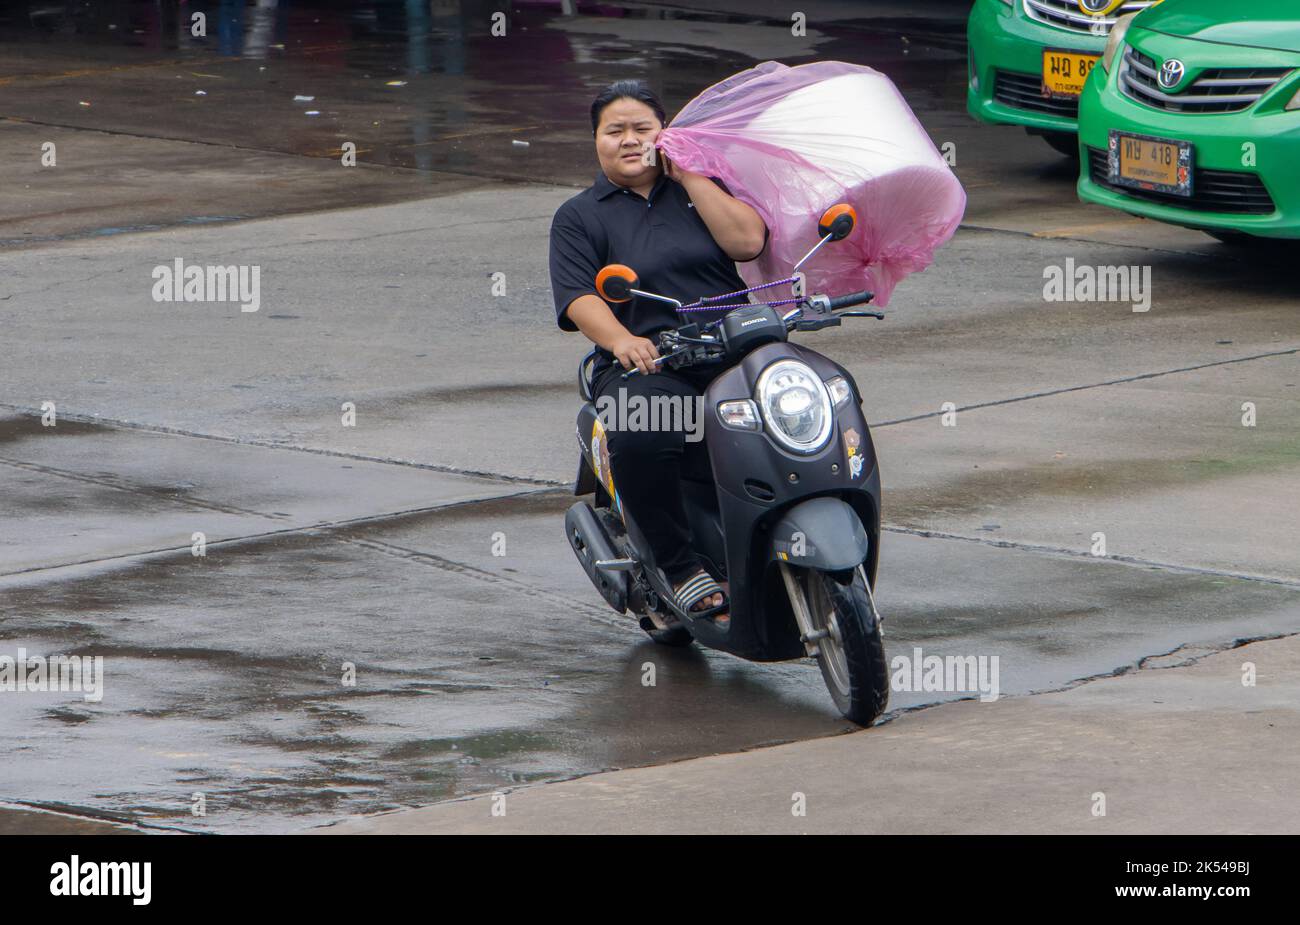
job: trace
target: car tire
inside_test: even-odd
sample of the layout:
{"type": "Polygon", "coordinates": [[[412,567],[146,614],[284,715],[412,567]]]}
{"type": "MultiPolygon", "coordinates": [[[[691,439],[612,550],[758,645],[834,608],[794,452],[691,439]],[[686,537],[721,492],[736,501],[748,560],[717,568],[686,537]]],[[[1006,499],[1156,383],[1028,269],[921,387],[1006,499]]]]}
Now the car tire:
{"type": "Polygon", "coordinates": [[[1079,160],[1079,143],[1077,135],[1061,132],[1044,132],[1041,136],[1046,143],[1059,153],[1074,160],[1079,160]]]}

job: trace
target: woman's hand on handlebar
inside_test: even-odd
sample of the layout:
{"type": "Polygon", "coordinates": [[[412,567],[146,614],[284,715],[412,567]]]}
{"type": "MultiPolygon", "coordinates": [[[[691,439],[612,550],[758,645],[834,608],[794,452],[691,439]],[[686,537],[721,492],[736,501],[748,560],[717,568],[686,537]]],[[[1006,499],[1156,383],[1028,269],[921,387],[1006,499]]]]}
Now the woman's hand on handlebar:
{"type": "Polygon", "coordinates": [[[646,338],[629,334],[615,341],[609,348],[625,370],[637,369],[643,374],[648,375],[658,370],[654,362],[659,356],[658,349],[652,341],[646,338]]]}
{"type": "Polygon", "coordinates": [[[646,375],[657,370],[652,364],[659,354],[656,345],[646,338],[633,335],[617,319],[608,305],[595,293],[578,296],[566,309],[567,316],[591,341],[614,355],[626,371],[636,368],[646,375]]]}

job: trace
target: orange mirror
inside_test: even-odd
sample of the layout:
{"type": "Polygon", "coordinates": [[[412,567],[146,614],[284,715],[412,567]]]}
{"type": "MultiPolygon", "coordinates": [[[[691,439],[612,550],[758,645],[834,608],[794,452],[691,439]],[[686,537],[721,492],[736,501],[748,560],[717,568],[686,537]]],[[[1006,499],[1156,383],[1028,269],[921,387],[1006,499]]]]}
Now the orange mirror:
{"type": "Polygon", "coordinates": [[[598,273],[595,280],[598,293],[607,301],[617,303],[629,301],[632,297],[631,290],[638,285],[638,279],[636,273],[630,267],[619,264],[611,264],[602,268],[598,273]]]}
{"type": "Polygon", "coordinates": [[[826,210],[821,217],[818,227],[819,235],[823,237],[830,235],[832,241],[844,240],[852,231],[856,221],[856,212],[849,204],[841,203],[833,206],[826,210]]]}

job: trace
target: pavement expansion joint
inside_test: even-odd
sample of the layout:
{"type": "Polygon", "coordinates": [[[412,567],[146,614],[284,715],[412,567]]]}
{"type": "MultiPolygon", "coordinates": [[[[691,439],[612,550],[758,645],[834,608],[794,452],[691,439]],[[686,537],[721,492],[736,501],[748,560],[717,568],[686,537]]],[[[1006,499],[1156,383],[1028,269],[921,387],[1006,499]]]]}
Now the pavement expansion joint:
{"type": "MultiPolygon", "coordinates": [[[[0,121],[64,130],[133,138],[150,141],[195,145],[298,160],[333,161],[339,156],[337,151],[320,152],[292,151],[191,138],[177,137],[101,127],[91,127],[5,115],[0,121]]],[[[487,171],[479,172],[462,169],[434,169],[398,164],[383,164],[358,161],[357,166],[376,170],[408,172],[412,174],[429,174],[462,177],[521,185],[545,186],[550,188],[583,189],[583,184],[534,180],[521,180],[515,175],[487,171]]],[[[267,215],[246,219],[252,221],[260,219],[283,217],[279,215],[267,215]]],[[[479,224],[487,223],[499,224],[501,220],[496,219],[479,224]]],[[[370,208],[370,206],[350,206],[344,208],[370,208]]],[[[169,226],[152,230],[168,230],[174,226],[169,226]]],[[[313,214],[319,214],[319,210],[313,210],[313,214]]]]}
{"type": "Polygon", "coordinates": [[[145,496],[153,500],[176,505],[183,508],[198,508],[215,512],[243,516],[248,516],[280,521],[291,519],[289,514],[263,512],[207,500],[188,495],[170,495],[114,477],[105,475],[94,476],[46,465],[0,457],[0,464],[35,473],[82,482],[101,487],[145,496]]]}
{"type": "MultiPolygon", "coordinates": [[[[554,492],[555,488],[539,488],[485,498],[473,498],[383,514],[365,515],[332,522],[320,522],[294,527],[207,541],[207,549],[225,549],[297,535],[327,537],[333,531],[378,524],[399,519],[486,503],[554,492]]],[[[0,574],[0,579],[19,576],[29,576],[43,572],[57,573],[61,570],[84,566],[113,563],[123,563],[152,558],[164,558],[177,555],[192,556],[191,545],[181,545],[128,552],[117,555],[91,558],[42,566],[34,566],[0,574]]]]}
{"type": "Polygon", "coordinates": [[[1061,556],[1180,573],[1219,577],[1260,583],[1300,590],[1300,580],[1163,562],[1132,556],[1114,554],[1103,556],[1096,556],[1086,551],[1064,547],[970,536],[961,534],[891,525],[883,525],[882,529],[889,532],[925,538],[963,541],[991,547],[1061,556]]]}
{"type": "MultiPolygon", "coordinates": [[[[392,465],[515,484],[524,484],[549,487],[571,487],[572,483],[568,481],[537,479],[429,463],[352,453],[322,448],[227,436],[126,420],[66,412],[60,410],[59,419],[73,422],[128,429],[157,434],[215,441],[236,445],[305,453],[364,462],[392,465]]],[[[41,415],[27,406],[0,402],[0,408],[38,419],[41,415]]]]}
{"type": "MultiPolygon", "coordinates": [[[[1291,355],[1300,354],[1300,347],[1286,349],[1186,366],[1172,369],[1138,374],[1089,384],[1071,386],[1031,393],[1025,395],[970,404],[956,408],[956,412],[981,409],[1100,388],[1223,366],[1291,355]]],[[[940,417],[947,412],[941,410],[902,418],[870,423],[872,429],[940,417]]]]}
{"type": "Polygon", "coordinates": [[[140,834],[205,834],[205,833],[176,826],[150,823],[101,812],[85,807],[35,801],[9,800],[0,800],[0,811],[17,811],[57,817],[72,821],[111,825],[117,828],[140,834]]]}
{"type": "MultiPolygon", "coordinates": [[[[1203,256],[1196,251],[1146,245],[1128,242],[1062,235],[1044,236],[1038,232],[972,224],[964,222],[958,226],[963,230],[1015,236],[1032,239],[1037,241],[1070,242],[1143,251],[1145,252],[1197,257],[1203,256]]],[[[1215,259],[1229,260],[1242,264],[1248,264],[1252,261],[1244,256],[1221,255],[1215,259]]]]}

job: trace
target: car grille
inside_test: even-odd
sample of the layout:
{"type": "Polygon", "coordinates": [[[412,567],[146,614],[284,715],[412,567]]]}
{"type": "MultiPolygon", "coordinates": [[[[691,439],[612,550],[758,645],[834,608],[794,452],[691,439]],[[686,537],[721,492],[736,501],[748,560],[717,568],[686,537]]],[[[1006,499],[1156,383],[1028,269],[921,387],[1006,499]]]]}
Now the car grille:
{"type": "Polygon", "coordinates": [[[993,95],[996,101],[1015,108],[1035,111],[1075,119],[1078,114],[1078,100],[1073,98],[1056,99],[1044,96],[1042,92],[1042,77],[1038,75],[996,70],[993,95]]]}
{"type": "Polygon", "coordinates": [[[1113,13],[1101,18],[1082,13],[1077,0],[1023,0],[1023,7],[1027,16],[1040,22],[1076,32],[1106,36],[1118,18],[1123,15],[1137,12],[1153,5],[1158,0],[1128,0],[1113,13]]]}
{"type": "Polygon", "coordinates": [[[1151,107],[1175,112],[1220,113],[1240,112],[1249,108],[1289,72],[1290,68],[1239,68],[1207,70],[1182,90],[1172,94],[1161,90],[1158,81],[1160,67],[1154,59],[1129,46],[1125,51],[1119,77],[1120,86],[1126,96],[1151,107]]]}
{"type": "Polygon", "coordinates": [[[1192,182],[1192,195],[1188,197],[1112,184],[1109,180],[1109,156],[1107,151],[1089,146],[1088,150],[1090,178],[1095,184],[1130,197],[1160,204],[1212,212],[1261,215],[1274,213],[1276,207],[1274,201],[1258,175],[1252,173],[1194,168],[1192,182]]]}

